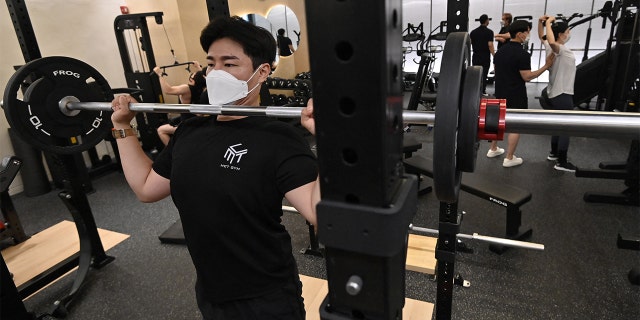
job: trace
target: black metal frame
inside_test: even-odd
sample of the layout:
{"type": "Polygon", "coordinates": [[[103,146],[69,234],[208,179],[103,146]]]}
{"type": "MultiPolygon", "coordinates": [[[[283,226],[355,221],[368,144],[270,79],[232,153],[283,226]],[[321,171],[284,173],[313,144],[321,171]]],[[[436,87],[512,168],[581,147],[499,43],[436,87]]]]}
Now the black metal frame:
{"type": "MultiPolygon", "coordinates": [[[[55,316],[64,316],[87,276],[90,268],[100,268],[115,259],[106,255],[97,231],[97,227],[86,196],[87,189],[92,189],[86,166],[81,154],[71,155],[60,155],[45,153],[52,174],[60,174],[63,189],[59,195],[71,213],[79,236],[80,252],[76,255],[47,270],[36,277],[17,288],[7,268],[4,259],[0,259],[2,278],[0,291],[2,295],[2,312],[9,311],[16,311],[10,318],[27,319],[32,319],[33,315],[27,312],[22,300],[50,283],[74,268],[78,267],[75,280],[69,293],[54,303],[51,314],[55,316]]],[[[28,62],[41,57],[38,45],[24,1],[14,0],[6,1],[23,54],[25,61],[28,62]]],[[[3,207],[7,202],[8,195],[3,195],[3,207]]]]}
{"type": "Polygon", "coordinates": [[[0,222],[5,224],[0,232],[0,241],[5,239],[12,238],[15,244],[17,244],[25,241],[30,238],[25,233],[8,191],[9,186],[15,178],[22,165],[22,161],[17,157],[14,156],[7,158],[6,166],[0,167],[0,210],[3,216],[4,222],[0,221],[0,222]]]}
{"type": "Polygon", "coordinates": [[[322,199],[318,205],[318,238],[325,246],[329,292],[320,309],[321,319],[346,319],[350,318],[393,319],[401,318],[404,304],[404,283],[408,227],[417,207],[417,182],[414,176],[404,176],[402,168],[402,51],[401,1],[347,1],[306,0],[306,7],[313,85],[317,141],[322,199]],[[354,130],[368,133],[369,137],[365,141],[351,134],[354,130]],[[358,23],[357,18],[366,19],[366,23],[358,23]]]}
{"type": "MultiPolygon", "coordinates": [[[[139,92],[133,96],[140,102],[164,102],[161,86],[158,77],[149,73],[156,65],[147,19],[153,17],[158,25],[163,23],[163,12],[148,12],[150,13],[127,14],[117,16],[114,21],[114,29],[128,87],[139,89],[139,92]],[[136,43],[141,42],[143,47],[144,56],[139,52],[139,48],[129,48],[125,34],[128,30],[133,30],[136,34],[136,43]],[[145,58],[149,70],[135,70],[129,54],[136,55],[140,55],[140,59],[145,58]]],[[[137,113],[136,120],[143,149],[151,154],[161,151],[164,147],[164,145],[157,135],[157,127],[168,122],[168,118],[166,114],[147,113],[137,113]]]]}

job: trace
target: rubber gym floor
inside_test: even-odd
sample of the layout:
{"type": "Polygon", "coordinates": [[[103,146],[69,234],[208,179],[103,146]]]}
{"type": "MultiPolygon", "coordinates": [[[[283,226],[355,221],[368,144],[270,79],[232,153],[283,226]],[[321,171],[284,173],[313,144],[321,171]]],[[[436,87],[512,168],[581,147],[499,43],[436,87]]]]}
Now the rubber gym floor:
{"type": "MultiPolygon", "coordinates": [[[[457,253],[456,272],[471,283],[469,288],[454,287],[453,319],[640,319],[640,287],[629,283],[626,275],[632,267],[640,267],[640,252],[618,249],[615,242],[618,234],[640,237],[640,211],[638,207],[608,204],[588,203],[582,200],[585,192],[621,192],[626,188],[621,180],[576,178],[574,174],[554,170],[552,162],[546,160],[549,147],[549,136],[522,135],[516,154],[524,159],[524,164],[514,168],[502,168],[501,157],[490,159],[485,156],[488,142],[481,143],[476,170],[490,176],[497,183],[505,183],[528,190],[533,194],[532,200],[521,207],[523,227],[533,227],[532,242],[545,244],[545,251],[511,249],[500,255],[490,252],[487,243],[471,240],[464,241],[475,253],[457,253]]],[[[114,172],[92,181],[97,192],[87,195],[98,227],[127,234],[132,236],[108,251],[116,260],[102,269],[92,271],[66,319],[72,320],[127,319],[200,319],[194,292],[195,273],[185,246],[161,244],[157,237],[179,218],[170,198],[150,205],[137,202],[120,172],[114,172]]],[[[28,198],[20,194],[12,198],[27,234],[32,235],[62,220],[71,220],[70,215],[54,190],[42,196],[28,198]]],[[[461,228],[461,233],[502,236],[504,232],[505,209],[461,191],[459,209],[466,212],[461,228]]],[[[571,139],[569,158],[578,167],[595,169],[601,161],[626,161],[630,141],[576,137],[571,139]]],[[[302,217],[286,212],[282,220],[292,235],[294,253],[301,274],[327,279],[323,259],[297,252],[309,245],[308,230],[302,217]]],[[[39,314],[47,311],[53,302],[70,288],[74,277],[66,277],[26,300],[25,304],[29,310],[39,314]]],[[[425,274],[406,271],[406,297],[436,303],[436,282],[425,274]]],[[[420,197],[414,225],[437,229],[438,203],[434,193],[420,197]]],[[[417,154],[432,156],[432,131],[417,125],[409,134],[424,144],[417,154]]],[[[536,97],[544,85],[532,83],[528,85],[531,109],[540,108],[536,97]]],[[[506,148],[506,141],[499,145],[506,148]]]]}

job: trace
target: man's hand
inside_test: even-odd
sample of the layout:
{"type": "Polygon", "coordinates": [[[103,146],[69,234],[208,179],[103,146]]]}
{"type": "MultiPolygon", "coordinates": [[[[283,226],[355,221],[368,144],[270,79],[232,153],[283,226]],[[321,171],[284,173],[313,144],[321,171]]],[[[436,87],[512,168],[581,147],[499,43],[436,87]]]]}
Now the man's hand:
{"type": "Polygon", "coordinates": [[[202,71],[203,68],[202,67],[199,62],[194,60],[195,61],[192,61],[193,64],[196,69],[196,71],[202,71]]]}
{"type": "Polygon", "coordinates": [[[129,109],[129,103],[138,103],[132,96],[128,95],[120,95],[115,97],[111,104],[112,104],[113,114],[111,115],[111,119],[115,129],[120,129],[129,128],[132,120],[135,116],[137,114],[129,109]]]}
{"type": "Polygon", "coordinates": [[[313,113],[313,104],[312,99],[308,99],[308,103],[306,108],[302,109],[301,114],[301,124],[313,135],[315,135],[315,121],[313,113]]]}
{"type": "Polygon", "coordinates": [[[552,66],[554,60],[556,56],[556,54],[550,54],[546,57],[546,61],[545,66],[549,66],[548,67],[552,66]]]}
{"type": "Polygon", "coordinates": [[[158,75],[158,77],[162,77],[162,72],[160,68],[161,67],[156,66],[155,68],[154,66],[153,72],[157,74],[155,75],[158,75]]]}

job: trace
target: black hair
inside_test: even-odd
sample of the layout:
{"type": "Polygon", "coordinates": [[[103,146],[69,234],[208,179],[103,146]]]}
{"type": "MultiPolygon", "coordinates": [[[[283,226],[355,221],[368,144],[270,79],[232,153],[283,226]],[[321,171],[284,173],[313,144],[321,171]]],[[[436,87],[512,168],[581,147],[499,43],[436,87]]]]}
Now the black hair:
{"type": "Polygon", "coordinates": [[[284,36],[285,32],[285,29],[281,28],[279,29],[278,29],[277,33],[279,34],[277,35],[284,36]]]}
{"type": "Polygon", "coordinates": [[[482,14],[479,18],[480,25],[481,24],[483,24],[489,19],[487,15],[486,14],[482,14]]]}
{"type": "Polygon", "coordinates": [[[565,32],[569,27],[567,23],[562,21],[557,21],[553,23],[551,27],[553,33],[556,40],[558,39],[559,34],[565,32]]]}
{"type": "Polygon", "coordinates": [[[238,43],[242,46],[244,53],[251,58],[254,70],[263,63],[272,65],[275,60],[276,50],[276,45],[275,40],[269,31],[261,27],[255,25],[237,16],[231,17],[218,17],[213,20],[202,30],[200,38],[200,43],[204,51],[207,52],[212,43],[219,39],[228,38],[238,43]]]}
{"type": "Polygon", "coordinates": [[[194,81],[194,86],[197,87],[204,87],[206,86],[206,82],[205,78],[206,72],[202,70],[198,70],[198,71],[192,74],[191,77],[194,81]]]}
{"type": "Polygon", "coordinates": [[[513,40],[514,39],[517,33],[520,32],[525,32],[531,29],[531,27],[530,23],[524,20],[517,20],[510,24],[509,29],[510,36],[513,40]]]}

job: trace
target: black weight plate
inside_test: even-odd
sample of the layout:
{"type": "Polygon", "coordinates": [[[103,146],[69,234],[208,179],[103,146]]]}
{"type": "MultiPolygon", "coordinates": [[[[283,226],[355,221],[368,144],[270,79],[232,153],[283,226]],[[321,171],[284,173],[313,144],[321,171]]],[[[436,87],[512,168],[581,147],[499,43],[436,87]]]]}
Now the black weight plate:
{"type": "Polygon", "coordinates": [[[65,57],[47,57],[31,61],[20,68],[9,80],[3,96],[3,106],[6,117],[11,127],[28,143],[42,150],[60,154],[72,154],[87,150],[99,143],[105,136],[111,127],[110,112],[98,111],[81,111],[74,115],[65,114],[60,110],[59,102],[63,97],[72,96],[83,102],[104,102],[113,100],[113,95],[107,81],[99,72],[89,65],[76,59],[65,57]],[[21,99],[19,93],[22,84],[29,84],[21,99]]]}
{"type": "Polygon", "coordinates": [[[469,66],[466,71],[462,91],[462,97],[457,138],[457,148],[456,152],[457,160],[457,169],[463,172],[473,172],[475,168],[477,153],[479,146],[479,141],[477,137],[479,113],[479,107],[481,98],[482,76],[482,67],[476,66],[469,66]]]}
{"type": "Polygon", "coordinates": [[[467,32],[450,33],[446,40],[443,52],[436,103],[433,161],[434,188],[438,199],[443,202],[452,203],[457,202],[461,179],[461,173],[457,166],[456,156],[458,127],[462,87],[465,72],[470,60],[470,40],[467,32]]]}

